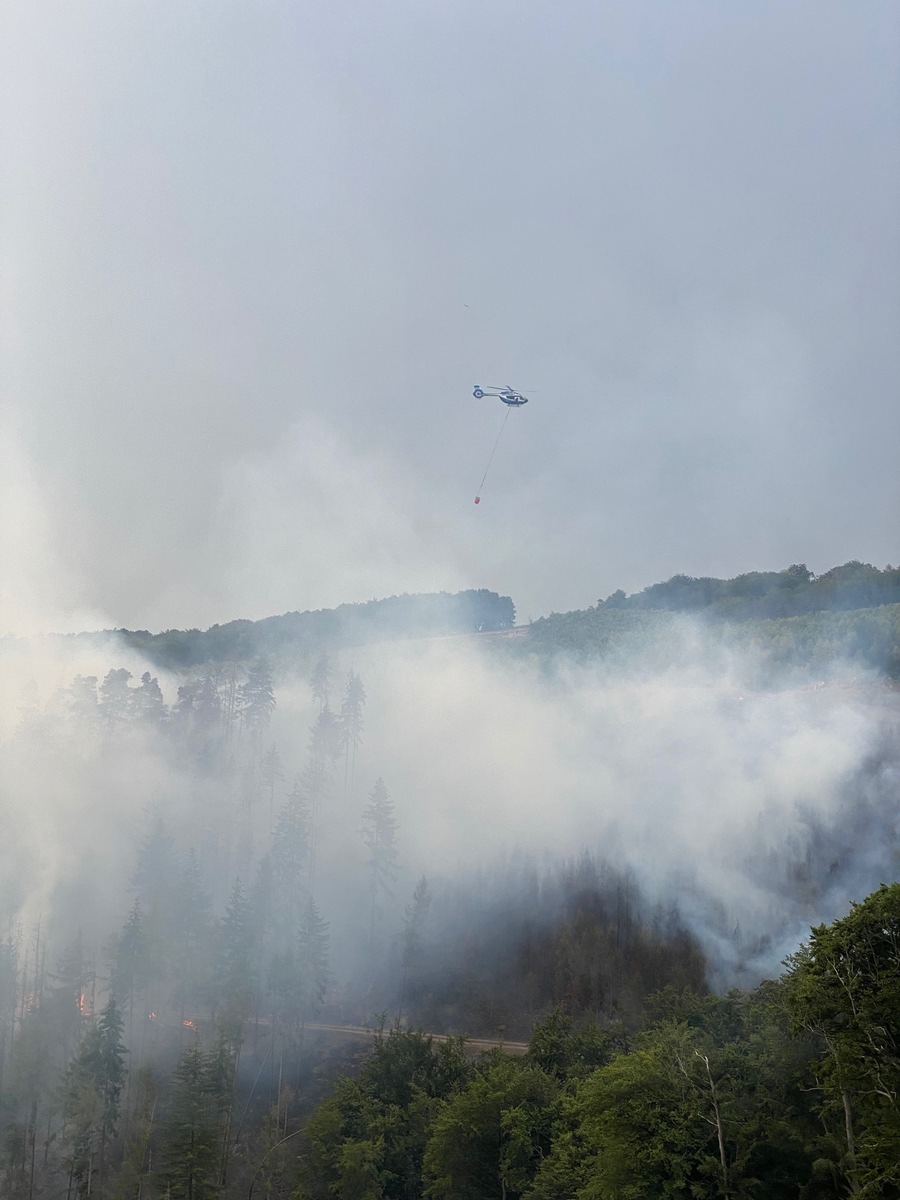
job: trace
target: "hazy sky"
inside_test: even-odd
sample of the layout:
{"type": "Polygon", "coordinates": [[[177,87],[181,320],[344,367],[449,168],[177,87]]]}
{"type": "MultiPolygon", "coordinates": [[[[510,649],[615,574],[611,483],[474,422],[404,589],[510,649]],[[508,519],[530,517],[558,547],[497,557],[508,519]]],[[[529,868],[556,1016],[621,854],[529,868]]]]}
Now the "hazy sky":
{"type": "Polygon", "coordinates": [[[2,217],[3,423],[0,630],[115,625],[156,629],[219,622],[402,592],[484,586],[513,595],[522,618],[591,604],[619,586],[632,591],[677,572],[725,575],[805,561],[816,572],[853,557],[881,565],[900,559],[900,9],[894,0],[608,0],[355,0],[6,0],[2,22],[2,217]],[[471,395],[474,382],[515,384],[533,399],[510,417],[479,507],[471,503],[505,410],[471,395]]]}

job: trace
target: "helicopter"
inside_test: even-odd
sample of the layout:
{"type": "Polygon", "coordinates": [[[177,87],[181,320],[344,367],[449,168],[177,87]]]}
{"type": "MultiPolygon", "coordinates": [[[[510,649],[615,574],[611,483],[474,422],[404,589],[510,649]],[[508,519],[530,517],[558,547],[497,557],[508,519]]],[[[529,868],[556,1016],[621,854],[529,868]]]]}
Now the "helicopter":
{"type": "Polygon", "coordinates": [[[473,396],[478,399],[488,396],[498,398],[505,404],[511,407],[518,407],[528,403],[528,398],[522,394],[517,392],[510,386],[502,387],[488,387],[484,388],[476,384],[473,391],[473,396]]]}

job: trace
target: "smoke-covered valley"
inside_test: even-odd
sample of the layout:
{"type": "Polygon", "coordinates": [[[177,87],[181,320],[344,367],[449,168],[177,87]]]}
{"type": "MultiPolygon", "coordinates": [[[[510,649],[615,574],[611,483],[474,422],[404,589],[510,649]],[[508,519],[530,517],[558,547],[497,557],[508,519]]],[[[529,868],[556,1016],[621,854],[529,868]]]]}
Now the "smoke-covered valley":
{"type": "Polygon", "coordinates": [[[376,882],[377,941],[385,947],[399,936],[416,881],[424,874],[435,897],[428,926],[437,957],[444,931],[458,928],[454,905],[465,895],[466,919],[481,926],[502,918],[497,893],[526,866],[541,879],[585,856],[633,881],[644,912],[673,915],[698,941],[715,985],[756,982],[799,942],[810,924],[829,919],[896,873],[898,858],[898,696],[884,682],[835,665],[827,679],[756,688],[753,655],[706,635],[700,623],[680,623],[677,665],[661,671],[533,659],[516,637],[451,637],[389,642],[333,652],[316,700],[308,678],[275,670],[273,704],[256,727],[249,723],[246,673],[235,664],[196,674],[210,692],[206,715],[187,677],[160,673],[113,638],[89,649],[45,639],[10,646],[5,659],[3,787],[2,902],[6,927],[30,937],[37,926],[56,954],[81,931],[102,975],[104,951],[136,898],[140,851],[161,822],[177,859],[194,850],[212,914],[221,914],[236,878],[250,891],[292,791],[304,793],[309,826],[303,882],[329,924],[335,981],[359,983],[359,961],[371,941],[372,871],[363,815],[377,779],[383,779],[396,824],[389,877],[376,882]],[[361,681],[365,696],[354,740],[321,748],[322,713],[340,719],[348,676],[361,681]],[[321,779],[303,783],[317,754],[321,779]]]}
{"type": "MultiPolygon", "coordinates": [[[[429,1038],[460,1035],[531,1056],[557,1022],[577,1022],[598,1066],[614,1045],[625,1048],[657,1004],[695,1005],[739,987],[749,1006],[815,924],[832,920],[896,875],[900,849],[900,706],[891,673],[866,668],[882,638],[823,664],[822,653],[849,613],[812,614],[820,636],[806,645],[807,617],[739,624],[679,612],[626,615],[615,597],[591,610],[516,628],[511,599],[485,592],[406,598],[207,631],[3,639],[2,838],[0,845],[0,1177],[15,1196],[85,1193],[96,1184],[110,1197],[161,1196],[205,1179],[211,1196],[248,1196],[258,1178],[299,1199],[310,1169],[290,1141],[316,1146],[314,1109],[340,1074],[377,1071],[394,1053],[437,1054],[435,1069],[468,1077],[460,1043],[435,1051],[429,1038]],[[203,655],[233,638],[247,648],[255,637],[277,638],[280,654],[216,660],[203,655]],[[564,648],[582,624],[602,632],[603,654],[585,637],[564,648]],[[191,1147],[197,1133],[210,1140],[196,1166],[191,1147]],[[180,671],[157,665],[176,656],[194,661],[180,671]],[[373,1058],[362,1040],[380,1025],[373,1058]],[[96,1102],[110,1088],[109,1122],[96,1102]]],[[[857,634],[896,622],[898,605],[850,611],[857,634]]],[[[849,563],[838,576],[881,586],[894,575],[849,563]]],[[[755,583],[777,589],[809,574],[794,568],[755,583]]],[[[403,1170],[421,1177],[421,1136],[403,1170]]],[[[503,1070],[500,1056],[473,1071],[503,1070]]]]}

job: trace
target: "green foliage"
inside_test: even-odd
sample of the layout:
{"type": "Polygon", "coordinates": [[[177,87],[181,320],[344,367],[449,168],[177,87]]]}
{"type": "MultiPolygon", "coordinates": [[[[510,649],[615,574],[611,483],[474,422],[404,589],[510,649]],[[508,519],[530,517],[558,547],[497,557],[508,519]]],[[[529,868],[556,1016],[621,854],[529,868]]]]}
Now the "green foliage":
{"type": "MultiPolygon", "coordinates": [[[[614,1197],[681,1196],[792,1200],[811,1178],[818,1131],[809,1100],[811,1049],[807,1040],[791,1036],[780,985],[765,985],[753,993],[714,998],[668,989],[651,1006],[648,1029],[593,1073],[574,1077],[571,1098],[561,1106],[551,1151],[541,1165],[528,1200],[610,1200],[614,1197]]],[[[818,1200],[833,1194],[819,1185],[818,1200]]]]}
{"type": "Polygon", "coordinates": [[[361,678],[355,672],[350,671],[347,678],[345,693],[341,706],[338,722],[339,733],[344,755],[344,799],[345,807],[349,806],[352,798],[354,779],[356,754],[361,741],[363,728],[363,712],[367,698],[361,678]]]}
{"type": "Polygon", "coordinates": [[[157,678],[150,675],[149,671],[145,671],[142,675],[139,688],[134,691],[131,702],[135,720],[157,727],[161,726],[167,718],[167,710],[162,692],[157,678]]]}
{"type": "Polygon", "coordinates": [[[616,1046],[617,1040],[613,1031],[600,1028],[593,1022],[576,1026],[571,1016],[556,1008],[545,1020],[534,1025],[528,1051],[528,1060],[548,1074],[560,1079],[568,1079],[586,1075],[608,1061],[616,1046]]]}
{"type": "MultiPolygon", "coordinates": [[[[850,611],[826,611],[784,618],[747,620],[738,626],[725,622],[707,629],[706,651],[725,650],[737,634],[744,652],[757,663],[756,682],[764,686],[792,671],[802,677],[826,675],[835,662],[850,663],[900,678],[900,604],[850,611]]],[[[690,661],[696,650],[693,628],[678,614],[648,610],[611,610],[604,608],[551,616],[533,623],[522,651],[547,657],[561,655],[583,661],[602,659],[610,668],[661,671],[690,661]]]]}
{"type": "Polygon", "coordinates": [[[331,665],[329,655],[324,651],[319,657],[313,670],[310,683],[312,699],[318,704],[320,712],[329,706],[329,699],[331,675],[331,665]]]}
{"type": "Polygon", "coordinates": [[[399,824],[394,815],[394,805],[390,800],[383,779],[377,778],[368,804],[362,815],[364,823],[362,835],[368,854],[368,865],[371,881],[371,901],[370,944],[374,941],[376,921],[382,896],[393,898],[392,886],[396,879],[398,856],[396,837],[399,824]]]}
{"type": "Polygon", "coordinates": [[[173,1200],[212,1200],[219,1195],[222,1137],[226,1114],[230,1109],[233,1075],[227,1052],[221,1044],[212,1055],[205,1054],[199,1040],[195,1040],[182,1057],[174,1073],[171,1099],[165,1124],[162,1149],[163,1175],[167,1195],[173,1200]]]}
{"type": "Polygon", "coordinates": [[[238,705],[242,722],[257,745],[268,727],[272,715],[276,707],[276,701],[270,665],[265,658],[260,657],[253,661],[247,671],[247,678],[239,690],[238,705]]]}
{"type": "Polygon", "coordinates": [[[67,1071],[64,1086],[64,1112],[71,1149],[70,1175],[80,1195],[89,1196],[94,1192],[94,1174],[97,1173],[97,1189],[102,1195],[104,1185],[106,1148],[109,1140],[115,1133],[120,1113],[120,1099],[126,1076],[125,1047],[122,1042],[123,1022],[115,998],[111,997],[93,1028],[88,1031],[67,1071]]]}
{"type": "Polygon", "coordinates": [[[317,1013],[323,1001],[329,981],[329,946],[328,925],[321,917],[314,901],[310,896],[302,913],[297,940],[297,954],[299,969],[295,989],[295,997],[301,1020],[309,1020],[317,1013]]]}
{"type": "Polygon", "coordinates": [[[820,1055],[818,1075],[824,1089],[822,1116],[843,1123],[846,1153],[842,1158],[848,1177],[870,1195],[890,1194],[889,1188],[900,1190],[900,941],[900,883],[882,887],[842,919],[813,929],[809,943],[787,961],[787,1002],[795,1027],[811,1031],[818,1038],[820,1055]]]}
{"type": "MultiPolygon", "coordinates": [[[[493,1056],[473,1068],[459,1045],[396,1029],[379,1037],[357,1081],[344,1080],[311,1117],[305,1149],[303,1195],[394,1198],[500,1195],[536,1200],[682,1195],[748,1200],[829,1200],[848,1193],[897,1200],[900,1082],[897,887],[884,888],[833,926],[816,928],[782,980],[747,993],[707,996],[703,955],[675,913],[646,903],[632,876],[588,857],[549,871],[512,855],[507,866],[436,884],[434,926],[453,913],[449,940],[423,934],[432,898],[422,878],[411,905],[365,961],[366,1009],[393,1006],[402,969],[400,1008],[428,1027],[524,1037],[538,1013],[524,1061],[493,1056]]],[[[249,652],[248,624],[236,642],[250,667],[234,663],[183,683],[171,714],[149,671],[135,687],[127,669],[75,680],[49,714],[102,763],[118,771],[154,728],[176,767],[191,766],[179,836],[218,843],[225,881],[255,860],[259,871],[249,899],[236,881],[222,919],[214,923],[195,855],[181,856],[161,823],[149,825],[132,882],[138,897],[111,951],[110,1003],[94,1026],[90,1010],[92,972],[79,945],[48,977],[41,933],[29,943],[13,930],[0,948],[0,1118],[3,1124],[1,1191],[13,1198],[89,1192],[97,1200],[220,1195],[232,1146],[231,1195],[245,1194],[261,1121],[273,1156],[257,1180],[257,1195],[285,1193],[292,1185],[304,1122],[340,1052],[300,1033],[326,1004],[330,928],[312,901],[314,854],[336,761],[344,759],[346,800],[366,693],[352,671],[338,713],[322,691],[306,769],[278,816],[268,856],[217,820],[267,793],[272,806],[283,768],[262,734],[275,706],[271,672],[249,652]],[[227,1033],[209,1055],[197,1043],[167,1080],[186,1013],[201,1027],[215,1019],[227,1033]],[[243,1044],[246,1120],[229,1139],[237,1053],[243,1044]],[[126,1012],[136,1077],[126,1094],[120,1008],[126,1012]],[[243,769],[252,780],[241,798],[233,784],[243,769]],[[277,1076],[279,1104],[264,1115],[277,1076]]],[[[814,581],[806,569],[737,578],[727,590],[680,578],[635,600],[618,593],[594,611],[535,623],[532,646],[668,666],[691,651],[683,611],[704,612],[712,643],[731,644],[734,614],[778,603],[798,615],[744,621],[739,633],[760,664],[760,679],[785,662],[816,670],[837,654],[881,666],[900,661],[900,604],[889,604],[885,573],[851,563],[814,581]],[[814,585],[836,610],[804,611],[814,585]]],[[[381,779],[364,814],[373,925],[395,882],[397,821],[381,779]]],[[[329,995],[327,1021],[359,1019],[344,994],[329,995]]],[[[31,714],[30,731],[43,754],[45,734],[31,714]]],[[[220,905],[223,884],[210,875],[220,905]]]]}
{"type": "Polygon", "coordinates": [[[342,701],[340,717],[342,729],[347,746],[351,748],[358,747],[363,728],[363,711],[367,698],[361,678],[355,672],[350,671],[347,678],[345,695],[342,701]]]}
{"type": "Polygon", "coordinates": [[[277,946],[283,951],[296,930],[306,893],[304,882],[311,860],[311,844],[312,822],[311,803],[304,778],[298,778],[278,815],[273,835],[270,856],[273,889],[278,899],[278,910],[275,922],[275,933],[277,946]]]}
{"type": "Polygon", "coordinates": [[[507,1058],[498,1053],[475,1072],[467,1085],[442,1106],[434,1122],[425,1154],[424,1167],[427,1184],[424,1194],[434,1200],[489,1200],[501,1194],[511,1200],[523,1194],[543,1158],[549,1150],[558,1094],[558,1082],[535,1065],[507,1058]]]}
{"type": "Polygon", "coordinates": [[[601,659],[613,668],[629,667],[656,672],[689,660],[695,652],[694,625],[685,618],[703,618],[709,651],[734,639],[738,624],[742,650],[758,659],[759,683],[787,670],[826,673],[831,663],[844,660],[900,678],[900,568],[880,570],[862,563],[849,563],[814,578],[802,564],[780,572],[742,574],[733,580],[695,579],[680,575],[629,597],[619,590],[592,609],[544,617],[529,626],[529,636],[516,650],[546,656],[563,654],[580,660],[601,659]]]}
{"type": "Polygon", "coordinates": [[[139,1197],[152,1196],[152,1146],[159,1093],[159,1082],[152,1068],[143,1067],[132,1080],[133,1097],[132,1110],[128,1125],[128,1134],[123,1148],[121,1165],[117,1171],[109,1189],[110,1200],[135,1200],[139,1197]]]}
{"type": "Polygon", "coordinates": [[[413,893],[412,901],[405,909],[405,922],[402,938],[402,969],[397,1019],[399,1024],[403,1012],[404,1004],[408,999],[414,1001],[417,995],[418,969],[421,957],[423,931],[432,902],[432,896],[426,877],[422,876],[417,883],[413,893]]]}
{"type": "Polygon", "coordinates": [[[376,1038],[373,1053],[358,1081],[343,1078],[310,1119],[306,1130],[308,1151],[301,1195],[310,1198],[371,1196],[391,1200],[422,1200],[422,1164],[428,1130],[440,1105],[471,1073],[460,1045],[452,1041],[435,1045],[429,1036],[396,1028],[376,1038]]]}
{"type": "MultiPolygon", "coordinates": [[[[239,620],[205,630],[170,630],[157,634],[141,631],[118,630],[117,634],[127,646],[161,667],[185,671],[210,663],[248,662],[261,657],[297,662],[311,671],[332,646],[363,644],[388,638],[419,637],[509,629],[515,625],[515,606],[510,598],[482,589],[451,593],[395,596],[359,604],[344,604],[334,609],[289,613],[257,621],[239,620]]],[[[78,635],[86,639],[109,635],[78,635]]]]}
{"type": "Polygon", "coordinates": [[[430,1038],[396,1029],[379,1037],[358,1080],[343,1079],[309,1120],[305,1180],[298,1197],[364,1196],[405,1200],[481,1200],[490,1197],[529,1200],[835,1200],[849,1193],[880,1200],[897,1197],[898,973],[900,969],[900,885],[882,888],[842,920],[814,930],[810,944],[792,958],[783,979],[722,997],[671,985],[647,1002],[642,1032],[580,1023],[559,1008],[535,1025],[526,1057],[516,1060],[495,1052],[469,1067],[457,1046],[434,1047],[430,1038]],[[856,1143],[847,1145],[843,1100],[850,1098],[856,1143]]]}
{"type": "MultiPolygon", "coordinates": [[[[168,712],[158,680],[147,671],[143,673],[139,686],[133,688],[129,682],[132,677],[130,672],[122,667],[108,672],[99,688],[99,698],[96,703],[96,714],[104,723],[108,737],[118,727],[141,724],[160,728],[167,720],[168,712]]],[[[79,677],[73,686],[73,695],[77,696],[76,705],[86,714],[92,706],[92,684],[96,684],[96,679],[83,680],[79,677]]]]}
{"type": "Polygon", "coordinates": [[[328,947],[329,943],[328,926],[321,918],[313,899],[309,897],[305,903],[294,938],[285,951],[273,957],[270,973],[270,984],[277,1003],[276,1012],[283,1027],[290,1031],[299,1030],[308,1021],[313,1019],[321,1007],[329,981],[328,947]]]}
{"type": "Polygon", "coordinates": [[[393,1027],[386,1036],[381,1031],[375,1040],[372,1054],[362,1072],[361,1081],[365,1091],[389,1106],[407,1107],[417,1093],[432,1098],[442,1098],[451,1094],[469,1074],[461,1041],[451,1040],[435,1044],[432,1038],[420,1032],[393,1027]]]}
{"type": "Polygon", "coordinates": [[[216,966],[216,993],[218,1002],[224,1007],[225,1019],[240,1023],[250,1013],[253,993],[254,932],[251,906],[244,894],[240,880],[235,880],[228,902],[225,915],[218,928],[216,966]]]}
{"type": "Polygon", "coordinates": [[[697,1110],[692,1089],[676,1065],[677,1053],[690,1053],[683,1034],[650,1037],[632,1053],[620,1055],[584,1082],[579,1094],[582,1134],[591,1154],[590,1180],[580,1193],[579,1200],[635,1200],[648,1196],[667,1198],[699,1193],[691,1186],[700,1182],[700,1167],[708,1167],[713,1151],[714,1132],[697,1110]]]}
{"type": "Polygon", "coordinates": [[[618,592],[598,605],[622,608],[661,610],[675,612],[703,612],[708,616],[738,620],[785,617],[825,610],[846,610],[900,603],[900,569],[888,567],[883,570],[853,560],[816,578],[804,564],[795,564],[780,572],[751,572],[727,580],[676,575],[664,583],[657,583],[630,597],[618,592]]]}
{"type": "Polygon", "coordinates": [[[121,934],[113,944],[111,988],[113,995],[123,1004],[132,1009],[136,992],[147,985],[151,976],[150,945],[139,900],[135,900],[121,934]]]}

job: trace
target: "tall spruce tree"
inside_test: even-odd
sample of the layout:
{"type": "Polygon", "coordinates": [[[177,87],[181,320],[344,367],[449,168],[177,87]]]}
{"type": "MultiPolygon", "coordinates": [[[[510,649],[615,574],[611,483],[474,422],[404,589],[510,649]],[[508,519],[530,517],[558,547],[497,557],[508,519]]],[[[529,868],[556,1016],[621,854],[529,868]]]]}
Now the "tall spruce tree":
{"type": "Polygon", "coordinates": [[[426,877],[422,876],[415,887],[412,902],[406,907],[406,918],[403,935],[402,970],[397,1020],[399,1026],[403,1011],[404,1003],[413,990],[412,983],[417,963],[421,953],[422,931],[431,905],[432,897],[426,877]]]}
{"type": "Polygon", "coordinates": [[[370,894],[370,947],[374,945],[375,938],[376,918],[380,911],[379,904],[382,896],[393,898],[392,885],[396,880],[398,856],[396,837],[399,824],[394,815],[394,806],[389,797],[384,781],[379,777],[376,782],[367,807],[363,813],[364,826],[362,832],[363,840],[368,851],[368,866],[371,881],[370,894]]]}
{"type": "Polygon", "coordinates": [[[231,891],[224,916],[219,925],[217,942],[216,983],[216,999],[222,1010],[222,1018],[227,1027],[239,1027],[251,1011],[253,991],[254,935],[252,907],[244,893],[240,880],[236,879],[231,891]]]}
{"type": "Polygon", "coordinates": [[[313,700],[319,704],[320,712],[328,707],[331,673],[330,661],[327,652],[323,652],[317,661],[311,677],[311,692],[313,700]]]}
{"type": "Polygon", "coordinates": [[[270,820],[274,812],[276,787],[284,778],[284,767],[277,746],[273,743],[268,751],[264,755],[261,766],[261,781],[269,800],[270,820]]]}
{"type": "Polygon", "coordinates": [[[106,726],[107,736],[111,735],[116,727],[126,723],[131,719],[133,711],[132,701],[133,691],[128,682],[131,678],[131,674],[126,668],[110,669],[100,686],[98,710],[106,726]]]}
{"type": "Polygon", "coordinates": [[[307,897],[292,943],[282,952],[273,957],[270,972],[270,982],[276,1002],[276,1015],[281,1024],[282,1031],[291,1037],[316,1015],[322,1004],[329,981],[329,947],[328,924],[321,917],[312,897],[307,897]]]}
{"type": "Polygon", "coordinates": [[[330,787],[334,765],[339,752],[339,725],[334,713],[326,706],[320,712],[310,731],[308,763],[300,778],[300,785],[309,807],[310,825],[308,876],[308,885],[311,891],[314,882],[316,859],[319,835],[325,804],[330,794],[330,787]]]}
{"type": "Polygon", "coordinates": [[[286,950],[298,926],[306,893],[305,878],[310,864],[311,850],[311,809],[308,780],[304,777],[298,777],[290,794],[281,810],[275,827],[270,855],[273,890],[273,929],[277,949],[282,952],[286,950]]]}
{"type": "Polygon", "coordinates": [[[78,1194],[103,1200],[106,1184],[107,1150],[110,1139],[114,1136],[120,1114],[120,1100],[127,1073],[125,1062],[126,1049],[122,1041],[123,1019],[115,998],[111,996],[94,1027],[87,1034],[66,1073],[64,1109],[71,1148],[69,1179],[75,1184],[78,1194]]]}
{"type": "Polygon", "coordinates": [[[347,680],[345,695],[341,705],[340,718],[340,731],[344,755],[344,802],[345,810],[349,808],[352,802],[355,762],[357,750],[360,743],[363,726],[363,711],[366,701],[366,694],[360,677],[350,670],[347,680]]]}
{"type": "Polygon", "coordinates": [[[133,1044],[133,1019],[136,996],[150,983],[150,960],[148,939],[145,931],[142,911],[139,901],[135,900],[122,932],[113,944],[110,989],[119,1006],[128,1010],[129,1034],[129,1044],[133,1044]]]}
{"type": "Polygon", "coordinates": [[[297,939],[298,973],[298,1001],[301,1024],[311,1020],[318,1012],[323,1002],[330,978],[329,963],[329,946],[328,923],[322,919],[313,898],[309,897],[302,915],[297,939]]]}
{"type": "Polygon", "coordinates": [[[239,704],[242,721],[254,744],[258,747],[268,727],[276,707],[276,700],[270,666],[266,659],[258,658],[249,667],[246,680],[239,689],[239,704]]]}
{"type": "Polygon", "coordinates": [[[0,1095],[3,1091],[4,1078],[14,1031],[17,1004],[19,969],[19,937],[9,934],[0,944],[0,1095]]]}
{"type": "Polygon", "coordinates": [[[218,1079],[211,1058],[204,1053],[199,1039],[195,1039],[182,1057],[173,1075],[172,1091],[167,1118],[164,1124],[162,1154],[165,1195],[173,1200],[214,1200],[219,1195],[220,1169],[221,1105],[218,1079]]]}
{"type": "Polygon", "coordinates": [[[167,711],[162,691],[156,677],[151,677],[149,671],[145,671],[141,677],[140,686],[134,690],[131,696],[132,709],[135,719],[154,728],[160,728],[167,719],[167,711]]]}

